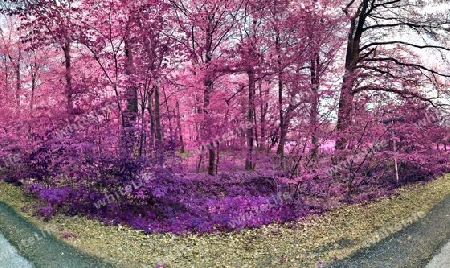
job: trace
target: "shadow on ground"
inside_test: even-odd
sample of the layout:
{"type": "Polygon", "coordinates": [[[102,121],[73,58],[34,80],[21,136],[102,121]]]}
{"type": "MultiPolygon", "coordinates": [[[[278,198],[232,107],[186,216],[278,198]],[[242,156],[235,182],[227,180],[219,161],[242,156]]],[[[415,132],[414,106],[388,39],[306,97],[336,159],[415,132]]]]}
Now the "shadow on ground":
{"type": "Polygon", "coordinates": [[[63,267],[67,268],[116,267],[120,267],[99,258],[89,255],[58,239],[46,231],[42,231],[23,217],[15,212],[13,208],[0,201],[0,231],[13,246],[17,248],[19,253],[23,256],[37,268],[58,268],[63,267]]]}

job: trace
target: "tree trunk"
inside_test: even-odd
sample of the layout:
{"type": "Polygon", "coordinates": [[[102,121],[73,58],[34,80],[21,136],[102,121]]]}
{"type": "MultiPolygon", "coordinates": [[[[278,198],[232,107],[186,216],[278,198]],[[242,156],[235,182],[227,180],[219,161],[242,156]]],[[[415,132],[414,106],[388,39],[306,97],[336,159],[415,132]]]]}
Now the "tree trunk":
{"type": "Polygon", "coordinates": [[[147,110],[149,114],[150,125],[150,129],[149,146],[152,150],[155,146],[155,122],[153,108],[153,95],[152,91],[149,91],[148,93],[148,97],[147,110]]]}
{"type": "MultiPolygon", "coordinates": [[[[263,150],[265,146],[264,145],[266,141],[266,115],[268,111],[268,104],[266,101],[265,103],[261,102],[260,107],[261,112],[260,115],[261,130],[260,133],[260,140],[259,147],[263,150]]],[[[259,86],[260,98],[262,101],[262,82],[260,82],[259,86]]]]}
{"type": "MultiPolygon", "coordinates": [[[[4,72],[5,76],[4,80],[5,92],[9,92],[9,70],[7,60],[8,62],[8,56],[6,55],[4,55],[4,72]]],[[[11,56],[9,56],[9,59],[11,59],[11,56]]]]}
{"type": "Polygon", "coordinates": [[[36,73],[32,73],[31,76],[31,88],[30,105],[30,115],[32,115],[33,107],[34,107],[35,91],[36,87],[37,75],[36,73]]]}
{"type": "Polygon", "coordinates": [[[310,67],[311,83],[311,104],[310,117],[311,139],[311,157],[314,162],[317,162],[318,158],[319,145],[318,144],[318,120],[319,110],[318,106],[319,102],[319,75],[318,70],[320,58],[318,52],[313,59],[311,59],[310,67]]]}
{"type": "Polygon", "coordinates": [[[21,83],[21,72],[20,68],[21,58],[21,51],[19,46],[18,56],[16,64],[16,71],[15,69],[16,75],[16,90],[15,94],[17,107],[21,106],[20,105],[20,101],[21,83]]]}
{"type": "Polygon", "coordinates": [[[136,137],[134,128],[135,122],[137,118],[138,110],[137,88],[133,80],[134,67],[133,56],[131,49],[131,45],[128,39],[125,42],[125,55],[126,59],[125,66],[125,73],[127,77],[127,83],[125,92],[126,102],[126,110],[122,114],[122,136],[121,153],[126,157],[132,156],[134,152],[134,148],[136,143],[136,137]]]}
{"type": "Polygon", "coordinates": [[[180,108],[179,101],[176,101],[177,125],[178,132],[180,145],[180,153],[185,153],[185,147],[183,139],[183,135],[181,125],[181,119],[180,108]]]}
{"type": "Polygon", "coordinates": [[[284,164],[284,147],[286,142],[287,132],[287,125],[285,121],[283,110],[283,87],[282,68],[280,42],[279,33],[276,38],[276,48],[278,56],[278,99],[279,119],[280,123],[279,128],[280,129],[278,142],[277,153],[280,157],[281,165],[283,168],[284,164]]]}
{"type": "MultiPolygon", "coordinates": [[[[34,68],[32,65],[31,70],[31,84],[30,93],[29,112],[29,117],[31,120],[31,122],[33,121],[33,112],[35,96],[35,92],[37,79],[37,75],[34,70],[34,68]]],[[[31,134],[32,132],[32,122],[31,124],[30,122],[28,130],[28,134],[30,135],[30,138],[33,138],[31,134]]]]}
{"type": "Polygon", "coordinates": [[[157,157],[159,164],[163,164],[163,137],[161,123],[160,101],[160,90],[158,86],[155,86],[154,89],[154,108],[155,130],[155,143],[157,157]]]}
{"type": "Polygon", "coordinates": [[[164,103],[166,104],[166,108],[168,123],[167,125],[169,130],[170,136],[170,140],[172,144],[173,144],[175,140],[174,136],[174,130],[172,126],[172,120],[175,116],[174,115],[175,112],[170,110],[168,105],[169,101],[166,93],[163,87],[164,103]]]}
{"type": "MultiPolygon", "coordinates": [[[[206,88],[204,91],[204,107],[203,111],[204,115],[203,126],[202,125],[203,132],[202,139],[205,140],[211,137],[211,129],[210,125],[212,121],[208,110],[209,102],[210,104],[209,95],[212,90],[212,81],[206,79],[205,84],[206,88]]],[[[215,171],[215,159],[216,155],[213,146],[207,146],[208,154],[208,174],[213,176],[216,172],[215,171]]]]}
{"type": "Polygon", "coordinates": [[[348,128],[351,124],[352,119],[351,116],[353,108],[353,96],[352,89],[353,83],[350,81],[354,80],[350,77],[354,74],[348,73],[344,76],[343,85],[341,89],[339,101],[338,113],[338,117],[337,128],[339,136],[334,147],[338,150],[342,150],[346,148],[347,144],[347,137],[350,133],[347,133],[348,128]]]}
{"type": "Polygon", "coordinates": [[[73,92],[71,66],[71,56],[70,43],[67,39],[66,42],[63,47],[65,64],[65,73],[66,87],[67,107],[67,112],[70,118],[72,118],[73,114],[74,105],[73,104],[73,92]]]}
{"type": "Polygon", "coordinates": [[[252,69],[247,72],[249,81],[249,106],[248,111],[247,118],[249,125],[247,129],[247,145],[248,149],[246,158],[245,163],[245,170],[253,170],[254,168],[253,156],[254,138],[254,127],[253,127],[255,116],[255,107],[254,103],[255,93],[255,83],[256,85],[254,69],[253,71],[252,69]]]}
{"type": "MultiPolygon", "coordinates": [[[[146,101],[149,101],[149,99],[145,97],[143,97],[140,103],[140,110],[141,124],[139,138],[139,148],[138,153],[139,157],[140,157],[146,154],[145,150],[145,146],[147,138],[147,123],[145,115],[146,105],[146,101]]],[[[148,88],[145,89],[144,92],[148,92],[148,88]]]]}
{"type": "Polygon", "coordinates": [[[352,120],[351,116],[353,108],[353,88],[355,81],[355,74],[356,66],[360,58],[360,47],[362,32],[363,34],[365,20],[367,16],[368,4],[368,0],[363,0],[360,7],[359,13],[350,19],[350,28],[348,33],[345,64],[345,73],[343,79],[343,83],[340,92],[337,128],[339,136],[336,141],[335,148],[337,150],[345,149],[347,145],[348,128],[351,124],[352,120]]]}
{"type": "MultiPolygon", "coordinates": [[[[204,140],[208,139],[212,137],[212,126],[211,128],[212,120],[210,112],[209,114],[210,95],[213,90],[213,79],[212,74],[207,73],[204,82],[205,89],[204,90],[204,104],[203,109],[204,117],[203,124],[204,134],[202,138],[204,140]]],[[[206,44],[207,44],[205,52],[205,63],[208,70],[208,66],[212,60],[213,49],[212,46],[212,25],[208,25],[207,33],[207,37],[206,44]]],[[[215,150],[213,146],[208,146],[208,158],[209,156],[208,165],[208,174],[213,175],[217,172],[215,168],[216,159],[216,155],[215,150]]]]}

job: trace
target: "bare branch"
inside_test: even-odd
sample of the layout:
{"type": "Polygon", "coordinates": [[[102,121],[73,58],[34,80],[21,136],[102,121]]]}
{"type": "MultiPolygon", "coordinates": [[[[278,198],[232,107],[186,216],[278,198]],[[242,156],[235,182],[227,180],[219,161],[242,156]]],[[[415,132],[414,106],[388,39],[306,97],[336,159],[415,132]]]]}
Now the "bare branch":
{"type": "Polygon", "coordinates": [[[421,95],[417,93],[405,90],[402,90],[390,87],[377,86],[371,85],[366,85],[368,86],[363,86],[356,89],[352,91],[352,94],[357,94],[363,91],[380,91],[392,93],[396,94],[404,98],[412,98],[419,99],[424,102],[426,102],[433,106],[433,107],[437,107],[437,105],[433,102],[431,98],[428,98],[421,95]]]}
{"type": "Polygon", "coordinates": [[[450,49],[442,46],[430,45],[419,45],[406,42],[402,41],[385,41],[383,42],[375,42],[365,45],[361,47],[360,51],[362,51],[370,47],[375,46],[391,45],[395,44],[399,44],[407,46],[410,46],[421,49],[431,48],[434,49],[438,49],[448,51],[450,51],[450,49]]]}
{"type": "Polygon", "coordinates": [[[393,62],[398,65],[401,66],[411,67],[419,70],[423,70],[439,76],[446,77],[450,77],[450,75],[448,74],[444,74],[426,67],[422,65],[418,64],[410,63],[406,63],[402,62],[397,59],[390,57],[381,57],[379,58],[368,58],[363,60],[363,61],[370,62],[379,62],[388,61],[393,62]]]}

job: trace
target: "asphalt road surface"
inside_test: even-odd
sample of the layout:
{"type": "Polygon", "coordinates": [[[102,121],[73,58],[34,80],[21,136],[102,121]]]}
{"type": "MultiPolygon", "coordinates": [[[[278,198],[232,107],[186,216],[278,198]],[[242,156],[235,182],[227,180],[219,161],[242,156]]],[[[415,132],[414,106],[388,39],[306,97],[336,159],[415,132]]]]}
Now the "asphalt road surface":
{"type": "Polygon", "coordinates": [[[31,268],[32,266],[30,263],[17,253],[17,250],[8,242],[4,236],[0,233],[0,268],[31,268]]]}
{"type": "Polygon", "coordinates": [[[52,234],[39,229],[34,225],[18,214],[10,207],[4,203],[0,202],[0,259],[3,251],[7,257],[0,261],[0,268],[26,268],[30,267],[43,268],[98,268],[121,267],[112,264],[105,260],[87,254],[71,246],[52,234]],[[10,245],[16,247],[11,250],[10,245]],[[17,252],[20,252],[21,257],[17,252]]]}
{"type": "Polygon", "coordinates": [[[384,268],[388,267],[423,268],[450,268],[450,195],[433,208],[422,218],[398,232],[367,248],[362,249],[347,258],[328,265],[325,267],[366,268],[384,268]]]}
{"type": "Polygon", "coordinates": [[[450,266],[450,242],[443,247],[438,255],[436,255],[426,267],[427,268],[449,268],[450,266]]]}

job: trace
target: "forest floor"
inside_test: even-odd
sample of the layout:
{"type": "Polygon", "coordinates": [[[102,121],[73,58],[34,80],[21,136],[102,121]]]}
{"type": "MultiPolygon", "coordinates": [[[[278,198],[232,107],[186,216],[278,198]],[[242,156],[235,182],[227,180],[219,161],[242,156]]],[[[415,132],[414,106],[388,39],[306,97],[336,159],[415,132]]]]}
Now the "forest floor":
{"type": "MultiPolygon", "coordinates": [[[[36,206],[36,199],[23,193],[21,189],[0,181],[0,201],[5,203],[23,219],[59,238],[56,242],[69,245],[93,257],[94,262],[102,258],[118,267],[154,267],[159,264],[170,267],[317,267],[329,262],[347,257],[365,247],[369,247],[398,232],[400,227],[413,226],[414,222],[426,219],[430,210],[450,195],[450,174],[425,184],[421,183],[404,187],[398,190],[398,194],[369,203],[361,205],[344,206],[320,215],[311,215],[294,223],[273,224],[259,228],[225,233],[180,236],[169,234],[146,234],[142,231],[131,229],[125,226],[107,226],[95,220],[79,217],[57,216],[47,221],[34,217],[31,208],[36,206]]],[[[3,222],[17,234],[27,233],[22,225],[13,225],[3,222]]],[[[30,246],[27,250],[33,250],[38,247],[30,246]]]]}

